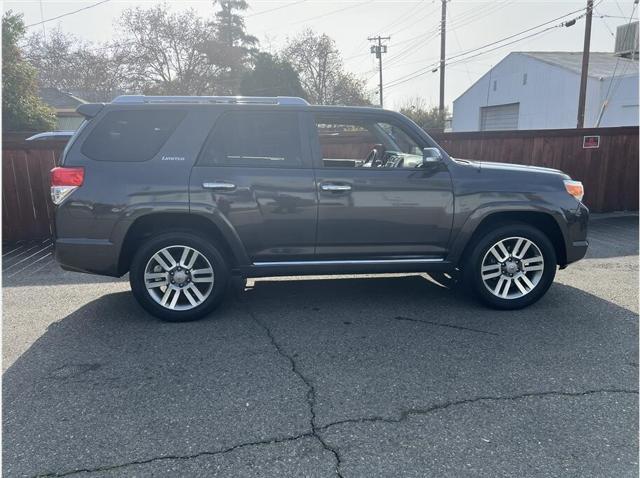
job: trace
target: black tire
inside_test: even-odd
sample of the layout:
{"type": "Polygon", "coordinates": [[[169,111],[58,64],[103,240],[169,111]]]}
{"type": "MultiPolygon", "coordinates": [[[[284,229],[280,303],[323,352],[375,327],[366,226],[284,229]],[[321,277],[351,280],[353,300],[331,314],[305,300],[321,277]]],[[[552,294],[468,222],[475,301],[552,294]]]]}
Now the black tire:
{"type": "MultiPolygon", "coordinates": [[[[477,238],[471,246],[471,250],[464,265],[464,281],[471,289],[477,298],[490,307],[503,310],[512,310],[524,308],[538,301],[547,291],[553,282],[557,268],[557,259],[554,246],[546,235],[538,229],[526,224],[511,224],[498,227],[477,238]],[[528,239],[536,246],[542,255],[544,262],[544,268],[538,282],[523,297],[509,298],[499,297],[489,290],[482,277],[483,262],[493,246],[502,240],[515,237],[528,239]]],[[[506,287],[510,286],[516,289],[515,284],[504,282],[506,287]]],[[[509,276],[505,275],[505,281],[510,280],[509,276]]],[[[494,281],[500,281],[500,275],[494,281]]]]}
{"type": "MultiPolygon", "coordinates": [[[[165,321],[181,322],[197,320],[204,317],[218,306],[224,297],[230,277],[229,269],[220,251],[210,242],[195,234],[187,232],[174,232],[160,235],[149,240],[141,245],[134,255],[130,269],[130,283],[134,296],[142,307],[152,315],[165,321]],[[185,303],[185,307],[193,307],[186,310],[173,310],[162,305],[154,299],[145,284],[145,269],[153,256],[164,248],[179,245],[194,249],[208,261],[213,271],[213,284],[208,296],[195,307],[185,303]]],[[[187,300],[183,296],[182,301],[187,300]]]]}

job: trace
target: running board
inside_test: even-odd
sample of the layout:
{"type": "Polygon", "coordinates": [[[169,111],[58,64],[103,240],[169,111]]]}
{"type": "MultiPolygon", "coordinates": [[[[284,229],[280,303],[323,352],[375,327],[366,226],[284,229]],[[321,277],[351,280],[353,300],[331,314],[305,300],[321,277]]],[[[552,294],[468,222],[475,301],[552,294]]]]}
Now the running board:
{"type": "Polygon", "coordinates": [[[441,271],[445,272],[453,269],[452,264],[441,258],[408,258],[406,259],[374,259],[352,260],[321,260],[266,262],[256,262],[251,265],[238,268],[237,272],[246,277],[257,277],[303,275],[329,275],[352,274],[384,273],[418,272],[441,271]]]}

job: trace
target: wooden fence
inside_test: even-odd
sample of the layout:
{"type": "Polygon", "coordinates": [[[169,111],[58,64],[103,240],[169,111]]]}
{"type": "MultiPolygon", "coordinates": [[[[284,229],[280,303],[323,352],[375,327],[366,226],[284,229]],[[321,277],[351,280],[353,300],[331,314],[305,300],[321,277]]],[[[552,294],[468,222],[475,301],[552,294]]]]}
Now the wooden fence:
{"type": "Polygon", "coordinates": [[[50,236],[53,230],[53,205],[50,198],[49,171],[53,169],[66,141],[44,141],[24,142],[25,138],[32,134],[3,134],[2,155],[2,225],[3,241],[12,241],[44,238],[50,236]]]}
{"type": "MultiPolygon", "coordinates": [[[[431,133],[434,137],[453,157],[543,166],[563,170],[575,179],[583,181],[586,191],[585,202],[593,212],[606,212],[626,210],[638,211],[638,127],[621,127],[583,130],[547,130],[461,133],[431,133]],[[596,149],[583,149],[583,139],[585,135],[600,135],[600,146],[596,149]]],[[[12,133],[3,135],[2,156],[2,228],[4,242],[49,237],[52,232],[53,206],[50,199],[49,180],[49,170],[54,167],[64,146],[65,141],[46,141],[24,142],[25,134],[12,133]]]]}

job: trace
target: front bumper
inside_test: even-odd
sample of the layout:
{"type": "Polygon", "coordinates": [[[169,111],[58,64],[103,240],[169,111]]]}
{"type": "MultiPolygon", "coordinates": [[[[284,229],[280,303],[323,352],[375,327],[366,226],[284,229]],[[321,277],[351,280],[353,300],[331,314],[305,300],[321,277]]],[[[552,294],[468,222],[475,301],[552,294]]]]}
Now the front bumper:
{"type": "Polygon", "coordinates": [[[586,254],[589,244],[587,236],[588,230],[589,210],[584,204],[579,203],[578,208],[574,210],[564,212],[567,219],[567,232],[565,240],[566,250],[566,263],[562,265],[564,266],[582,259],[586,254]]]}

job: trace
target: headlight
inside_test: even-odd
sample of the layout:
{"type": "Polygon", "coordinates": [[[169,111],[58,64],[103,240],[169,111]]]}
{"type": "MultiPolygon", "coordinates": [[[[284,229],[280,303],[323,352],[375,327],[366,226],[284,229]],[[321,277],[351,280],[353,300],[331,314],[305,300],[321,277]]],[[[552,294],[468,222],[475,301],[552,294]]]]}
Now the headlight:
{"type": "Polygon", "coordinates": [[[579,181],[571,180],[564,180],[565,187],[567,192],[578,200],[582,201],[584,194],[584,188],[583,184],[579,181]]]}

